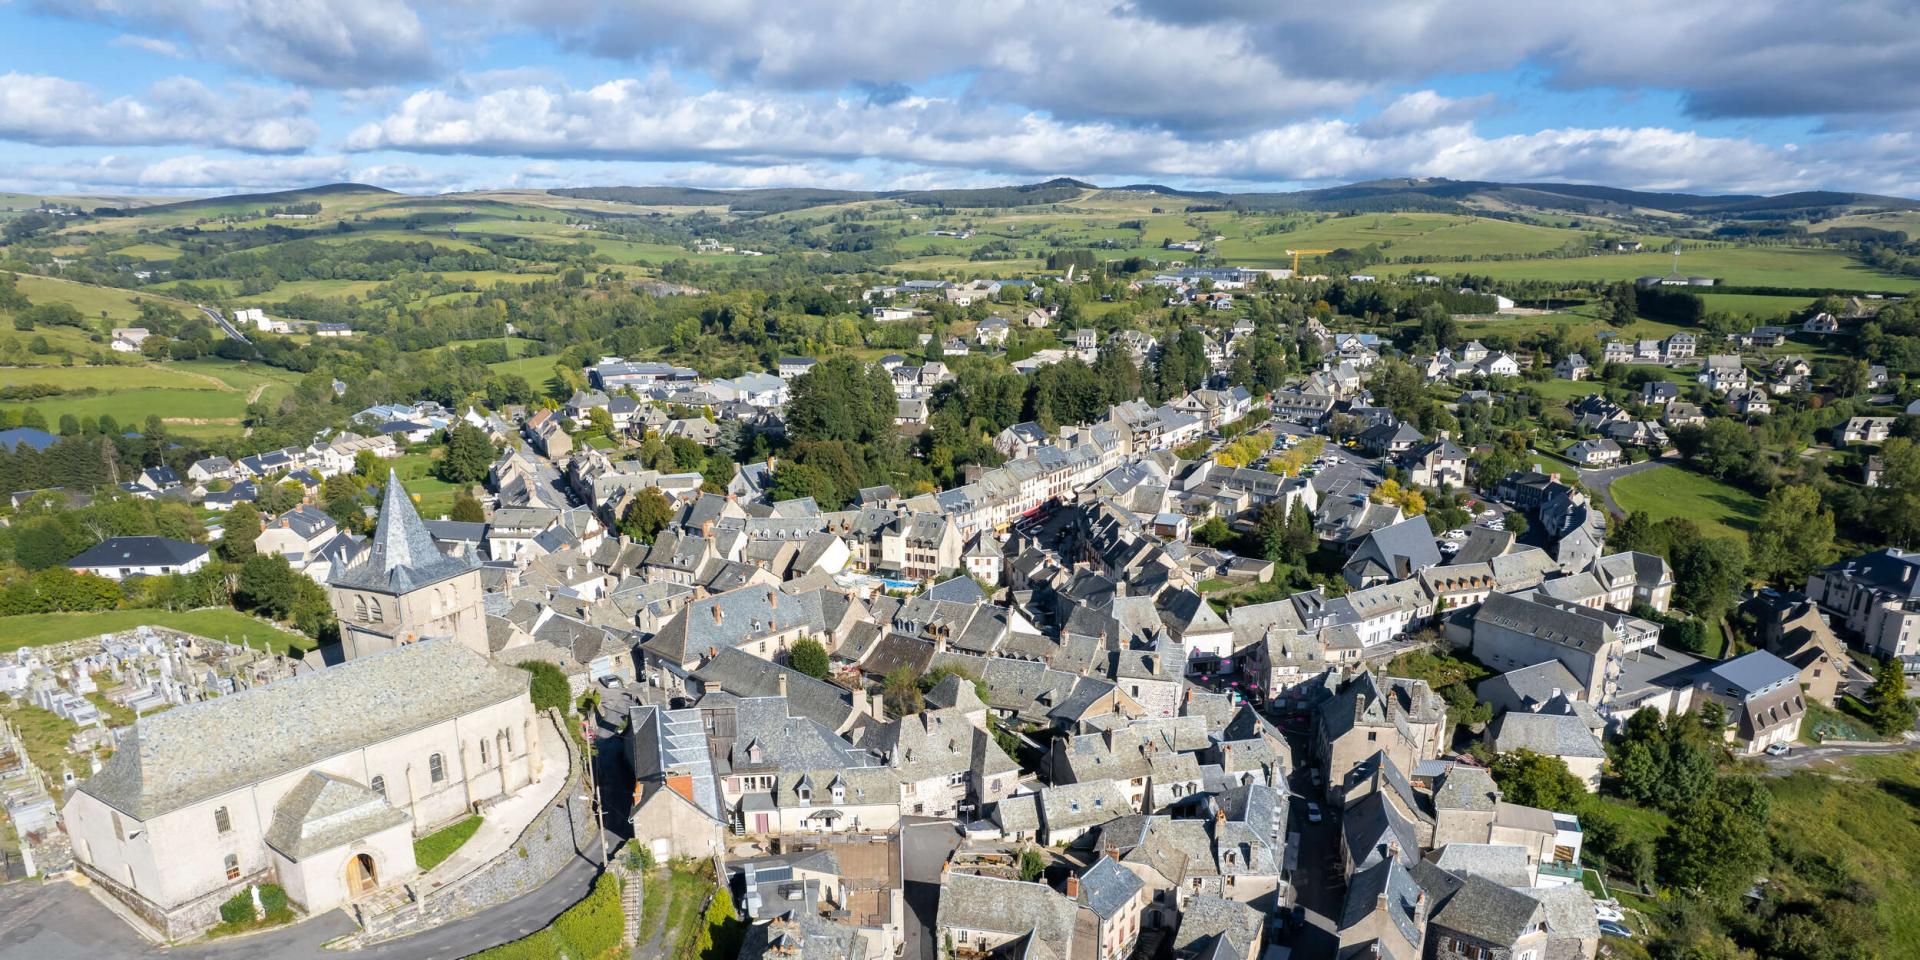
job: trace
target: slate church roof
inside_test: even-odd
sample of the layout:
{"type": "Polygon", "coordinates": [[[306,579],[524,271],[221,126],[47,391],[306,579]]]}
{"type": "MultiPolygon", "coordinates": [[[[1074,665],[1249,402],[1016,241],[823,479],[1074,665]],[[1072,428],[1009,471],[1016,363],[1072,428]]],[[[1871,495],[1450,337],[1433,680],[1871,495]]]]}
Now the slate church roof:
{"type": "Polygon", "coordinates": [[[142,821],[351,751],[527,694],[529,681],[526,672],[494,662],[447,637],[425,640],[321,670],[140,718],[128,739],[98,773],[77,788],[129,816],[142,821]]]}
{"type": "Polygon", "coordinates": [[[439,550],[394,472],[390,471],[379,522],[368,549],[358,561],[333,576],[330,585],[351,589],[367,589],[393,594],[404,594],[451,578],[478,566],[470,557],[449,557],[439,550]]]}

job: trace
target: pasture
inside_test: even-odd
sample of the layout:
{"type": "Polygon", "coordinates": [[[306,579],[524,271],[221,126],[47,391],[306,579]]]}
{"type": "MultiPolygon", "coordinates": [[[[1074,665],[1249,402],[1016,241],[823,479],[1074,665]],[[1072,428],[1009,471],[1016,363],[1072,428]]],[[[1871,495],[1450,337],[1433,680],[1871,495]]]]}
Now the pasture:
{"type": "MultiPolygon", "coordinates": [[[[1746,247],[1729,245],[1683,251],[1679,268],[1683,274],[1715,277],[1721,285],[1798,287],[1811,289],[1904,291],[1920,288],[1920,278],[1879,273],[1855,262],[1844,252],[1832,249],[1787,247],[1746,247]]],[[[1503,279],[1561,280],[1571,282],[1631,280],[1643,276],[1670,274],[1674,268],[1671,254],[1643,253],[1525,260],[1491,261],[1451,260],[1379,268],[1378,273],[1396,275],[1469,273],[1503,279]]],[[[1686,288],[1691,292],[1705,293],[1709,288],[1686,288]]]]}

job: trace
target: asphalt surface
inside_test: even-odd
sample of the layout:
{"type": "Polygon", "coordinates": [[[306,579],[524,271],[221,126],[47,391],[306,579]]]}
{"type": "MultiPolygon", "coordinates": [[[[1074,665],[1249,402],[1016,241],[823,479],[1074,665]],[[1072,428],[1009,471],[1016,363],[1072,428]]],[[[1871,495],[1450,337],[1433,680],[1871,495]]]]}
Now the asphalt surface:
{"type": "Polygon", "coordinates": [[[1286,830],[1298,837],[1297,864],[1292,876],[1295,902],[1306,909],[1304,926],[1282,931],[1271,936],[1270,943],[1292,947],[1292,956],[1303,959],[1335,956],[1338,944],[1338,923],[1345,897],[1345,880],[1340,857],[1338,812],[1312,783],[1309,770],[1313,765],[1306,736],[1283,726],[1296,764],[1289,774],[1290,807],[1286,830]],[[1318,824],[1308,821],[1306,805],[1309,800],[1320,803],[1324,819],[1318,824]]]}
{"type": "Polygon", "coordinates": [[[951,852],[959,845],[960,837],[954,824],[945,820],[934,821],[909,817],[903,819],[902,844],[905,914],[903,926],[903,960],[938,960],[939,945],[933,932],[935,928],[942,868],[951,852]]]}
{"type": "Polygon", "coordinates": [[[354,922],[337,910],[295,925],[255,935],[202,944],[162,947],[144,939],[87,891],[68,883],[25,881],[0,887],[0,958],[24,960],[91,960],[171,957],[198,960],[253,960],[267,956],[279,960],[336,960],[348,956],[373,960],[453,960],[527,935],[543,927],[587,894],[600,870],[596,862],[578,856],[546,884],[531,893],[500,906],[411,937],[349,953],[327,949],[324,944],[355,931],[354,922]]]}
{"type": "Polygon", "coordinates": [[[1765,765],[1767,775],[1782,776],[1800,770],[1808,769],[1820,763],[1852,757],[1905,752],[1920,749],[1920,743],[1906,741],[1897,743],[1864,745],[1813,746],[1794,746],[1786,756],[1775,757],[1762,754],[1758,759],[1765,765]]]}
{"type": "Polygon", "coordinates": [[[244,343],[250,343],[247,337],[234,327],[220,311],[208,308],[203,305],[195,305],[231,338],[244,343]]]}

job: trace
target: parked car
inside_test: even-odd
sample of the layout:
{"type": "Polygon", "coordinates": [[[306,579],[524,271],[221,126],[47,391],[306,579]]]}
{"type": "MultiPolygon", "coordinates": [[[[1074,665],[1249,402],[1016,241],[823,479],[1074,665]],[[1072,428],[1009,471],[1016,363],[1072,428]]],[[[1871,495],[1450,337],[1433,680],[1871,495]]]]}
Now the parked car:
{"type": "Polygon", "coordinates": [[[1630,929],[1616,922],[1602,920],[1597,924],[1604,935],[1631,939],[1634,935],[1630,929]]]}
{"type": "Polygon", "coordinates": [[[1323,821],[1323,813],[1321,808],[1317,802],[1307,802],[1306,807],[1307,818],[1310,822],[1319,823],[1323,821]]]}
{"type": "Polygon", "coordinates": [[[1791,751],[1791,747],[1783,743],[1775,743],[1764,749],[1769,756],[1780,757],[1788,755],[1791,751]]]}
{"type": "Polygon", "coordinates": [[[1596,921],[1608,922],[1618,924],[1623,923],[1625,919],[1624,913],[1616,907],[1596,902],[1595,907],[1596,921]]]}

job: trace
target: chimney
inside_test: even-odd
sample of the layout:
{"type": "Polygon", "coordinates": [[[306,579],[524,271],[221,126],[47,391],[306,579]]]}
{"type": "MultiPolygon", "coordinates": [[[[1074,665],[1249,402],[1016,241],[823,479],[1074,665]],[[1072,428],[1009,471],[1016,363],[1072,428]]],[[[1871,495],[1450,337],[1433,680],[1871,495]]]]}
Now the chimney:
{"type": "Polygon", "coordinates": [[[710,607],[712,618],[715,624],[723,624],[723,612],[719,604],[715,604],[710,607]]]}
{"type": "Polygon", "coordinates": [[[1078,900],[1080,889],[1080,881],[1078,875],[1069,873],[1066,882],[1066,895],[1069,899],[1078,900]]]}
{"type": "Polygon", "coordinates": [[[770,589],[767,593],[767,602],[770,609],[777,609],[778,599],[778,591],[770,589]]]}
{"type": "MultiPolygon", "coordinates": [[[[702,522],[701,527],[701,537],[709,539],[712,537],[713,525],[713,520],[709,519],[702,522]]],[[[728,498],[731,500],[731,496],[728,498]]]]}
{"type": "Polygon", "coordinates": [[[777,683],[778,695],[784,699],[788,694],[788,685],[789,681],[787,672],[783,670],[778,673],[777,683]]]}

